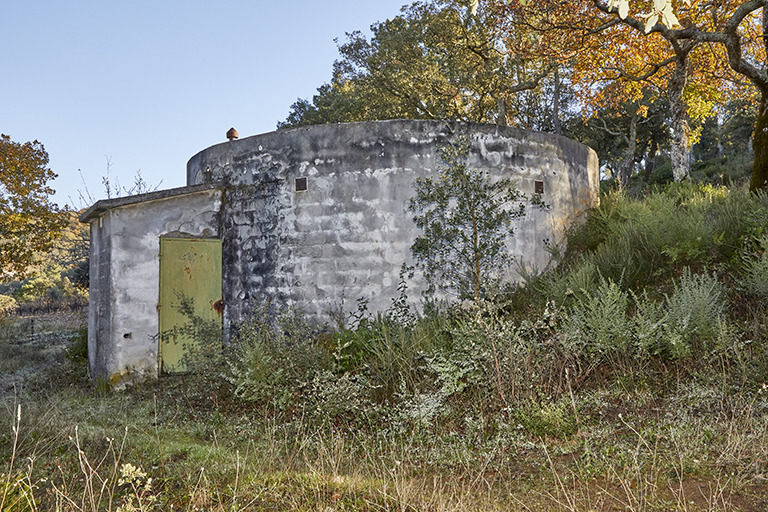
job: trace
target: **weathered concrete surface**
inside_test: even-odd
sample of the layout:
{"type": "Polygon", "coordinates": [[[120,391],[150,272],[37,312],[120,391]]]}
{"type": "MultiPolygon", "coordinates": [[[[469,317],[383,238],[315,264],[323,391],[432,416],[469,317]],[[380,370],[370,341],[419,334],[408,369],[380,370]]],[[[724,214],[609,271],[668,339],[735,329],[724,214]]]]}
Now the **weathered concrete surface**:
{"type": "MultiPolygon", "coordinates": [[[[431,176],[437,171],[436,147],[463,133],[473,141],[468,165],[489,172],[492,177],[512,177],[521,191],[533,195],[535,181],[543,182],[545,202],[552,207],[545,211],[532,208],[516,225],[508,246],[512,255],[522,259],[527,266],[547,267],[550,256],[543,242],[561,243],[567,226],[598,201],[598,166],[596,154],[584,145],[559,136],[497,126],[429,121],[388,121],[315,126],[265,134],[216,145],[193,156],[187,167],[187,185],[216,182],[227,183],[222,213],[224,321],[227,327],[242,321],[253,304],[269,298],[281,305],[297,307],[319,322],[328,320],[330,311],[354,309],[356,298],[367,298],[372,311],[384,311],[397,294],[398,276],[402,263],[413,264],[409,249],[418,231],[407,208],[415,178],[431,176]],[[295,179],[307,177],[307,191],[296,191],[295,179]]],[[[417,278],[410,288],[411,302],[417,301],[424,283],[417,278]]]]}
{"type": "MultiPolygon", "coordinates": [[[[530,196],[539,181],[549,210],[528,207],[526,216],[516,222],[514,236],[508,240],[510,254],[523,260],[527,266],[547,267],[550,255],[543,242],[561,243],[567,226],[598,201],[598,167],[596,154],[585,146],[563,137],[489,125],[398,120],[308,127],[260,135],[213,146],[195,155],[187,164],[188,187],[98,202],[80,218],[91,225],[91,246],[89,330],[89,363],[92,375],[119,387],[134,378],[157,373],[160,237],[221,238],[225,337],[230,335],[256,304],[269,299],[279,306],[297,307],[315,322],[329,321],[331,312],[355,310],[357,298],[366,298],[371,311],[385,311],[398,294],[400,266],[414,264],[409,249],[419,232],[407,207],[416,177],[435,176],[437,147],[462,134],[472,139],[469,166],[488,172],[492,178],[512,177],[520,190],[530,196]],[[306,178],[306,190],[297,190],[297,178],[306,178]]],[[[409,302],[418,303],[425,284],[418,274],[409,284],[409,302]]]]}
{"type": "Polygon", "coordinates": [[[134,379],[157,374],[159,274],[159,240],[161,236],[171,236],[201,238],[218,238],[220,234],[220,216],[222,192],[214,186],[202,185],[98,202],[81,216],[81,221],[90,223],[91,251],[90,257],[89,366],[92,377],[106,381],[118,388],[134,379]]]}

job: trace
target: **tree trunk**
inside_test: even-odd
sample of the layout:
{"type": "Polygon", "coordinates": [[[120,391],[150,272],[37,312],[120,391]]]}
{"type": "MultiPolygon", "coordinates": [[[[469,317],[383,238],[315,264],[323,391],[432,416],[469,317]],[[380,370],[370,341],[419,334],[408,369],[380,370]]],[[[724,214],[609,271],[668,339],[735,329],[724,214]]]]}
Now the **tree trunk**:
{"type": "Polygon", "coordinates": [[[559,67],[555,65],[554,76],[553,108],[552,110],[553,122],[553,130],[555,134],[561,135],[562,131],[559,114],[560,100],[560,90],[559,67]]]}
{"type": "Polygon", "coordinates": [[[768,90],[762,90],[756,126],[753,136],[754,161],[750,186],[750,191],[764,190],[768,190],[768,90]]]}
{"type": "Polygon", "coordinates": [[[656,135],[654,134],[652,137],[650,147],[646,158],[645,165],[645,171],[646,179],[650,180],[654,170],[655,166],[655,161],[656,155],[658,151],[658,144],[656,135]]]}
{"type": "Polygon", "coordinates": [[[687,155],[689,143],[689,128],[687,120],[687,106],[682,98],[687,79],[687,54],[677,59],[675,69],[668,83],[672,120],[673,140],[670,152],[674,180],[678,182],[690,177],[690,174],[687,155]]]}
{"type": "MultiPolygon", "coordinates": [[[[768,191],[768,85],[764,82],[761,84],[756,84],[760,90],[761,96],[757,120],[753,138],[754,161],[750,185],[750,191],[755,192],[759,190],[768,191]]],[[[768,6],[764,6],[762,10],[762,24],[763,34],[768,33],[768,6]]],[[[768,50],[768,39],[763,35],[763,43],[767,52],[768,50]]],[[[764,70],[768,65],[768,53],[766,53],[766,61],[762,62],[764,70]]]]}
{"type": "Polygon", "coordinates": [[[630,131],[629,135],[626,139],[628,145],[620,173],[620,180],[622,188],[626,187],[634,170],[635,155],[637,144],[637,125],[639,120],[639,116],[636,112],[632,117],[630,123],[630,131]]]}
{"type": "Polygon", "coordinates": [[[507,120],[506,103],[506,99],[503,97],[497,99],[497,104],[498,112],[497,125],[502,126],[507,126],[508,124],[507,120]]]}

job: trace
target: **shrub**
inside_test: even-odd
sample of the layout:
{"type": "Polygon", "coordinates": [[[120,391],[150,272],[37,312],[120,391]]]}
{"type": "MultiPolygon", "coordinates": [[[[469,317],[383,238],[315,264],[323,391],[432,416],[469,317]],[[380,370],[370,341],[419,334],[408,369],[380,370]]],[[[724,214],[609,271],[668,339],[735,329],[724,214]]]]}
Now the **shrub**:
{"type": "Polygon", "coordinates": [[[756,241],[757,250],[750,254],[745,255],[741,279],[741,287],[746,291],[765,300],[768,300],[768,235],[764,235],[756,241]]]}
{"type": "Polygon", "coordinates": [[[440,391],[443,395],[459,392],[466,397],[470,406],[479,410],[507,408],[520,399],[539,399],[541,395],[556,395],[562,391],[561,374],[564,365],[562,349],[555,341],[563,310],[550,301],[532,320],[524,320],[518,323],[503,314],[507,305],[484,302],[451,327],[452,348],[444,352],[442,357],[431,361],[431,371],[436,376],[440,391]]]}
{"type": "Polygon", "coordinates": [[[608,361],[613,371],[622,372],[651,356],[674,360],[687,358],[695,354],[708,355],[725,343],[723,332],[729,329],[725,317],[725,293],[722,285],[710,274],[693,275],[687,267],[680,278],[674,282],[672,293],[665,295],[664,302],[651,299],[647,293],[625,292],[617,283],[604,279],[596,291],[577,298],[577,302],[569,311],[568,316],[562,326],[560,342],[567,353],[592,367],[608,361]]]}
{"type": "Polygon", "coordinates": [[[0,316],[4,316],[16,310],[18,306],[16,300],[12,297],[5,295],[0,295],[0,316]]]}
{"type": "Polygon", "coordinates": [[[67,273],[56,263],[48,262],[36,269],[32,275],[21,282],[20,286],[14,293],[15,298],[20,302],[31,302],[37,300],[54,300],[69,299],[87,296],[87,290],[77,288],[65,274],[67,273]]]}
{"type": "Polygon", "coordinates": [[[708,181],[721,184],[728,184],[742,182],[751,175],[754,156],[751,151],[746,151],[723,157],[716,158],[701,162],[694,163],[691,170],[691,178],[697,181],[708,181]]]}
{"type": "Polygon", "coordinates": [[[514,417],[528,434],[539,437],[554,437],[566,440],[578,431],[578,422],[570,402],[564,398],[554,402],[546,401],[540,403],[531,401],[523,404],[515,410],[514,417]]]}
{"type": "Polygon", "coordinates": [[[180,367],[190,374],[197,383],[211,383],[211,378],[219,372],[223,363],[222,344],[222,328],[220,319],[203,318],[195,313],[194,297],[178,296],[179,303],[175,306],[180,314],[186,318],[186,323],[178,325],[160,334],[162,338],[172,340],[175,344],[181,340],[191,340],[182,342],[184,350],[180,367]]]}
{"type": "Polygon", "coordinates": [[[762,191],[758,191],[750,197],[750,201],[749,208],[744,213],[744,219],[747,226],[747,230],[746,234],[755,238],[759,238],[768,231],[768,193],[762,191]]]}
{"type": "Polygon", "coordinates": [[[323,422],[330,421],[347,425],[356,424],[368,424],[376,421],[381,410],[371,399],[372,387],[365,374],[354,374],[349,372],[339,373],[328,370],[322,370],[314,373],[312,380],[303,387],[302,392],[306,398],[304,402],[304,410],[311,417],[319,419],[323,422]]]}
{"type": "Polygon", "coordinates": [[[688,266],[700,271],[709,266],[733,261],[735,255],[740,254],[745,236],[761,234],[768,218],[768,201],[763,194],[751,195],[744,189],[731,190],[707,184],[682,183],[670,185],[633,201],[625,192],[613,192],[604,197],[600,207],[591,213],[586,223],[570,233],[566,264],[551,277],[539,278],[537,286],[542,293],[553,294],[555,300],[561,299],[566,288],[578,294],[580,287],[576,283],[589,285],[597,275],[618,283],[626,289],[642,290],[645,286],[662,286],[688,266]]]}
{"type": "Polygon", "coordinates": [[[339,370],[355,372],[366,372],[377,401],[382,402],[393,400],[403,385],[410,392],[419,389],[427,378],[423,367],[425,355],[437,353],[453,345],[447,319],[448,315],[436,307],[426,307],[423,315],[417,318],[411,315],[395,314],[391,311],[373,318],[366,312],[359,312],[353,327],[341,329],[327,337],[326,349],[330,352],[339,370]]]}
{"type": "Polygon", "coordinates": [[[633,301],[635,306],[635,314],[633,320],[633,326],[635,333],[636,344],[641,357],[660,356],[666,349],[665,309],[662,301],[651,300],[645,290],[641,295],[632,294],[633,301]]]}
{"type": "Polygon", "coordinates": [[[565,304],[570,297],[581,298],[593,293],[599,285],[601,277],[595,262],[590,259],[583,259],[564,271],[555,271],[532,283],[533,288],[557,304],[565,304]]]}
{"type": "Polygon", "coordinates": [[[302,317],[296,311],[281,312],[273,322],[268,303],[253,311],[250,319],[240,325],[233,347],[226,360],[225,380],[233,386],[235,395],[246,400],[272,404],[280,408],[286,407],[302,389],[312,383],[315,376],[324,370],[330,369],[331,365],[329,354],[317,343],[312,331],[302,317]]]}
{"type": "Polygon", "coordinates": [[[736,261],[742,249],[744,237],[750,231],[750,213],[754,208],[756,198],[744,188],[740,189],[732,189],[729,195],[724,200],[716,201],[712,206],[707,219],[712,225],[712,235],[716,250],[722,261],[730,263],[736,261]]]}
{"type": "Polygon", "coordinates": [[[71,379],[75,381],[85,380],[88,375],[88,327],[82,324],[77,330],[70,345],[65,350],[65,356],[70,364],[69,373],[71,379]]]}
{"type": "Polygon", "coordinates": [[[650,177],[649,182],[652,185],[660,185],[667,184],[673,182],[674,178],[672,168],[671,161],[664,161],[661,165],[657,165],[654,169],[650,177]]]}
{"type": "Polygon", "coordinates": [[[667,311],[664,319],[669,352],[672,358],[682,358],[704,353],[713,348],[713,343],[717,338],[721,320],[725,313],[725,295],[723,287],[713,276],[706,274],[692,275],[690,269],[686,269],[680,279],[675,283],[673,293],[667,297],[667,311]]]}
{"type": "MultiPolygon", "coordinates": [[[[411,248],[416,264],[422,271],[430,293],[437,289],[456,294],[461,299],[479,299],[484,290],[497,284],[500,274],[509,263],[509,256],[505,247],[506,239],[513,234],[514,221],[525,215],[525,195],[515,188],[515,183],[509,178],[491,180],[488,172],[470,168],[468,164],[470,141],[467,137],[458,137],[452,145],[437,146],[440,160],[435,178],[417,178],[414,182],[415,193],[409,202],[408,209],[414,213],[414,222],[424,233],[415,238],[411,248]]],[[[544,207],[540,197],[534,196],[532,203],[544,207]]]]}
{"type": "Polygon", "coordinates": [[[627,315],[629,296],[616,282],[604,279],[596,291],[581,298],[569,313],[562,330],[562,343],[569,352],[582,355],[591,360],[613,360],[626,354],[632,347],[632,327],[627,315]]]}

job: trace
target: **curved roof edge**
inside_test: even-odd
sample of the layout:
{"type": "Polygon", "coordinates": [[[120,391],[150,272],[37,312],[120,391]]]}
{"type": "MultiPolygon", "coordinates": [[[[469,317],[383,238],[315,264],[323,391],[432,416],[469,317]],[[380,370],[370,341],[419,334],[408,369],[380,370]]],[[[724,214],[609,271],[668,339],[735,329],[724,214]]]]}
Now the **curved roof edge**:
{"type": "Polygon", "coordinates": [[[207,153],[213,150],[230,147],[234,150],[240,146],[244,151],[259,139],[276,137],[282,134],[292,134],[303,132],[338,130],[346,127],[353,128],[368,125],[372,127],[380,127],[401,124],[405,129],[409,126],[426,126],[433,125],[438,128],[443,126],[458,134],[476,132],[487,133],[492,132],[513,137],[538,138],[553,139],[589,149],[585,144],[565,136],[546,132],[540,132],[513,126],[504,126],[496,124],[459,121],[455,120],[409,119],[391,119],[384,120],[337,123],[329,123],[296,127],[262,133],[214,144],[194,154],[187,162],[187,171],[193,163],[207,153]]]}

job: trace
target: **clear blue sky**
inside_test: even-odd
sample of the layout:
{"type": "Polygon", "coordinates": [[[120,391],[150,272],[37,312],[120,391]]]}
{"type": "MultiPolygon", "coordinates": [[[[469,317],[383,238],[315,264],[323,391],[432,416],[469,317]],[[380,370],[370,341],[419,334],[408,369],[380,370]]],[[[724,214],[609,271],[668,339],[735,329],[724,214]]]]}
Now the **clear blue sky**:
{"type": "Polygon", "coordinates": [[[234,126],[242,137],[273,131],[287,115],[291,104],[298,98],[310,98],[318,87],[331,79],[332,63],[338,56],[334,37],[343,42],[346,32],[360,30],[367,33],[371,24],[398,15],[405,0],[242,1],[82,0],[6,1],[0,11],[0,131],[18,142],[39,139],[49,153],[51,169],[57,173],[55,203],[78,205],[78,191],[85,189],[78,172],[80,168],[91,193],[98,199],[105,195],[100,179],[106,172],[107,156],[111,161],[111,177],[130,187],[138,169],[147,182],[169,188],[185,185],[186,160],[202,149],[225,140],[225,131],[234,126]]]}

